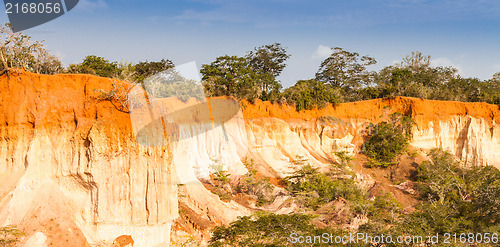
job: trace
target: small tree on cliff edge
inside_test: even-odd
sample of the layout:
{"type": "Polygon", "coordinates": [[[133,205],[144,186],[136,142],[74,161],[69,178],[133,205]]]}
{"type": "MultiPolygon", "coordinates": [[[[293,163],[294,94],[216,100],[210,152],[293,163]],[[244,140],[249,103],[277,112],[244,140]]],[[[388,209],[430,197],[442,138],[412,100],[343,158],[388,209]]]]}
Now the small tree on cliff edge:
{"type": "Polygon", "coordinates": [[[32,41],[30,36],[26,35],[21,32],[13,33],[9,23],[0,26],[0,33],[1,37],[0,42],[0,58],[1,62],[0,67],[1,74],[8,72],[9,68],[21,68],[31,72],[47,74],[53,74],[60,73],[62,70],[61,62],[47,50],[44,48],[43,41],[32,41]]]}

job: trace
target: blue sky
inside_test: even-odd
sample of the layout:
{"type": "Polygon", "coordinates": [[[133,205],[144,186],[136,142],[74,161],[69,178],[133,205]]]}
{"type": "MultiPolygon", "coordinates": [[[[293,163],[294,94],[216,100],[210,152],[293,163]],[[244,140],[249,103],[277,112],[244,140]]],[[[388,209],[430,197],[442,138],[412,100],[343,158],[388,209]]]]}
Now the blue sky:
{"type": "MultiPolygon", "coordinates": [[[[278,42],[287,47],[291,57],[280,79],[286,88],[298,80],[312,78],[331,47],[339,47],[373,57],[379,62],[370,69],[378,70],[397,61],[413,51],[420,51],[432,57],[434,65],[455,66],[463,76],[487,79],[500,70],[500,1],[496,0],[352,0],[348,1],[326,0],[301,1],[297,0],[200,0],[175,1],[107,0],[81,0],[76,8],[60,18],[27,31],[35,40],[44,40],[47,47],[61,57],[65,65],[80,62],[86,55],[93,54],[105,57],[110,60],[134,62],[167,58],[178,64],[196,61],[198,65],[209,63],[220,55],[241,55],[257,46],[278,42]]],[[[2,14],[2,23],[7,22],[7,17],[2,14]]]]}

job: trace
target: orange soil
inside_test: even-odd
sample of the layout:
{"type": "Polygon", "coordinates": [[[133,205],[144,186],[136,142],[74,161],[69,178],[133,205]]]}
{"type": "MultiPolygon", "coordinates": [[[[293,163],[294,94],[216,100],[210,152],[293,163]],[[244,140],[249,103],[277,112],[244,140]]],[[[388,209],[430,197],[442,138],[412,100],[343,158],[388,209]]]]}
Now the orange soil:
{"type": "Polygon", "coordinates": [[[331,116],[344,119],[349,118],[354,118],[367,119],[371,121],[376,122],[395,112],[399,112],[405,115],[409,115],[421,121],[427,122],[437,120],[445,120],[452,116],[462,116],[469,115],[476,118],[482,118],[490,120],[500,121],[500,110],[498,106],[485,103],[470,103],[450,101],[427,100],[409,97],[397,97],[393,99],[386,98],[338,104],[334,106],[330,105],[322,109],[308,110],[297,112],[293,106],[275,104],[258,100],[253,104],[246,102],[242,103],[243,112],[244,116],[249,119],[271,117],[279,118],[284,120],[291,119],[296,119],[309,120],[325,116],[331,116]]]}
{"type": "MultiPolygon", "coordinates": [[[[31,73],[18,69],[10,71],[10,78],[5,75],[0,77],[0,126],[20,124],[28,124],[38,126],[42,124],[58,124],[72,122],[82,117],[89,119],[105,118],[126,129],[130,129],[130,122],[128,114],[118,110],[110,101],[101,101],[95,100],[101,93],[95,90],[112,91],[111,80],[126,90],[130,88],[130,83],[89,75],[62,74],[58,75],[43,75],[31,73]]],[[[331,116],[344,119],[349,118],[359,118],[377,122],[394,112],[400,112],[406,115],[410,115],[419,120],[431,121],[436,120],[444,120],[452,116],[470,116],[500,122],[500,110],[498,106],[485,103],[470,103],[451,101],[426,100],[417,98],[405,97],[397,97],[393,99],[378,99],[338,104],[334,106],[330,105],[322,109],[295,111],[295,107],[257,100],[254,104],[242,101],[243,115],[249,119],[273,117],[285,120],[292,119],[310,120],[324,116],[331,116]]],[[[185,104],[178,101],[168,101],[172,105],[185,104]]]]}
{"type": "Polygon", "coordinates": [[[109,101],[97,99],[100,94],[99,89],[108,92],[112,90],[111,80],[124,89],[129,88],[130,84],[125,82],[89,75],[75,75],[71,74],[51,75],[43,75],[31,73],[18,69],[11,69],[8,76],[4,75],[0,77],[0,126],[25,125],[30,125],[36,128],[41,127],[67,126],[69,122],[74,128],[75,120],[79,124],[87,125],[97,119],[109,120],[120,127],[126,129],[130,129],[130,122],[128,114],[118,109],[109,101]]]}

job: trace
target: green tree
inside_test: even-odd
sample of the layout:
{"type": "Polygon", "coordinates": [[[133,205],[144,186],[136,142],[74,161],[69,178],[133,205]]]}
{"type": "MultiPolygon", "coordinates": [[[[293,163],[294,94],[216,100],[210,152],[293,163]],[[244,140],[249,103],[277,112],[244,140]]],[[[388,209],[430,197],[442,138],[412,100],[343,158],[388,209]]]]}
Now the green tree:
{"type": "Polygon", "coordinates": [[[500,106],[500,72],[496,72],[488,82],[489,84],[489,98],[487,102],[492,104],[496,104],[500,106]]]}
{"type": "Polygon", "coordinates": [[[500,172],[497,168],[489,166],[465,166],[456,160],[454,156],[449,153],[439,149],[433,149],[429,154],[430,160],[422,162],[417,171],[418,190],[420,194],[421,203],[417,207],[418,211],[406,216],[400,227],[403,232],[411,234],[428,233],[434,234],[474,232],[496,232],[500,227],[500,215],[499,211],[500,203],[497,199],[500,195],[500,172]]]}
{"type": "Polygon", "coordinates": [[[248,171],[247,174],[240,177],[234,189],[236,193],[244,193],[249,195],[257,200],[257,205],[261,206],[264,204],[272,202],[274,198],[272,193],[274,189],[274,187],[270,182],[268,177],[261,176],[255,168],[254,160],[249,160],[245,157],[242,161],[248,171]]]}
{"type": "Polygon", "coordinates": [[[314,107],[321,108],[325,107],[329,103],[335,104],[339,102],[340,94],[339,90],[324,82],[311,79],[309,80],[299,80],[295,85],[287,89],[282,93],[287,102],[295,105],[297,110],[298,111],[306,109],[307,110],[313,109],[314,107]]]}
{"type": "Polygon", "coordinates": [[[337,47],[332,49],[332,54],[322,62],[318,71],[316,74],[316,80],[326,82],[336,87],[339,87],[343,89],[356,89],[363,85],[371,85],[373,73],[368,72],[366,67],[370,65],[376,64],[376,60],[374,58],[367,56],[363,56],[360,58],[358,53],[346,51],[341,48],[337,47]]]}
{"type": "Polygon", "coordinates": [[[500,87],[500,72],[496,72],[498,73],[495,73],[492,77],[490,81],[492,83],[497,84],[497,87],[500,87]]]}
{"type": "Polygon", "coordinates": [[[111,62],[103,57],[101,57],[94,55],[88,55],[83,59],[82,63],[78,64],[72,64],[68,69],[68,73],[81,73],[97,75],[98,76],[112,78],[118,76],[120,73],[117,62],[111,62]]]}
{"type": "Polygon", "coordinates": [[[381,70],[376,77],[375,81],[381,92],[380,96],[385,97],[403,96],[412,97],[416,97],[432,99],[443,99],[451,96],[449,90],[448,84],[453,80],[458,78],[457,69],[450,67],[431,67],[431,57],[420,52],[416,51],[404,57],[402,61],[394,66],[388,66],[381,70]]]}
{"type": "Polygon", "coordinates": [[[397,155],[402,153],[407,147],[412,137],[411,130],[413,123],[412,118],[405,116],[401,117],[401,113],[395,113],[391,115],[389,122],[384,121],[377,124],[370,124],[367,128],[367,140],[363,143],[362,152],[377,162],[382,166],[386,166],[391,165],[393,160],[397,155]]]}
{"type": "Polygon", "coordinates": [[[285,62],[291,56],[285,51],[287,50],[278,43],[276,43],[269,45],[264,45],[256,48],[252,51],[248,52],[245,56],[249,64],[257,74],[260,74],[262,79],[259,83],[261,88],[261,94],[260,99],[265,100],[276,100],[279,95],[281,85],[277,79],[277,78],[286,66],[285,62]]]}
{"type": "Polygon", "coordinates": [[[337,174],[333,172],[324,173],[319,171],[303,160],[299,160],[294,162],[300,166],[299,169],[285,179],[287,183],[287,188],[294,196],[298,200],[299,204],[302,204],[315,210],[323,205],[340,197],[342,197],[348,201],[356,203],[366,198],[366,194],[358,187],[354,180],[347,177],[343,178],[337,174]]]}
{"type": "Polygon", "coordinates": [[[21,68],[36,73],[51,74],[60,73],[62,70],[61,62],[47,50],[44,48],[43,41],[32,41],[30,36],[26,35],[21,32],[13,33],[9,23],[6,24],[0,27],[0,61],[1,59],[0,69],[1,73],[7,72],[9,68],[21,68]]]}
{"type": "MultiPolygon", "coordinates": [[[[311,222],[312,216],[303,214],[292,214],[286,215],[282,214],[262,213],[252,216],[244,216],[233,222],[228,226],[221,226],[216,228],[212,235],[209,246],[288,246],[292,244],[290,237],[293,232],[297,236],[313,236],[328,232],[328,229],[321,229],[315,228],[311,222]]],[[[322,244],[298,243],[297,242],[292,245],[303,246],[317,246],[322,244]]],[[[328,247],[328,244],[323,245],[328,247]]]]}
{"type": "Polygon", "coordinates": [[[198,83],[194,80],[185,78],[176,70],[173,68],[167,70],[163,72],[158,73],[146,78],[143,84],[148,92],[152,97],[159,98],[166,98],[174,96],[185,102],[191,98],[195,98],[199,100],[205,99],[205,97],[202,85],[198,83]]]}
{"type": "Polygon", "coordinates": [[[171,60],[161,59],[161,60],[157,62],[151,61],[153,62],[144,61],[146,62],[140,62],[135,65],[134,68],[136,78],[138,81],[142,81],[148,77],[169,69],[174,68],[174,64],[171,60]]]}
{"type": "Polygon", "coordinates": [[[201,73],[206,95],[210,97],[213,96],[233,96],[238,99],[247,99],[252,100],[259,97],[262,92],[258,84],[264,79],[262,74],[256,73],[248,63],[246,59],[242,57],[232,56],[225,55],[217,58],[213,63],[202,65],[201,73]]]}

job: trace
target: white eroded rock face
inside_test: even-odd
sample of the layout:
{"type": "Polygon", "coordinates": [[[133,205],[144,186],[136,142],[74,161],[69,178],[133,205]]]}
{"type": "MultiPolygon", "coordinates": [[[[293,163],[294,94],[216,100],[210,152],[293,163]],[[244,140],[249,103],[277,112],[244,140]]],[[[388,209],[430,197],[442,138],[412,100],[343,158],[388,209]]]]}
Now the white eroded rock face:
{"type": "Polygon", "coordinates": [[[491,165],[500,169],[500,127],[494,121],[474,118],[470,116],[455,116],[447,121],[434,121],[429,123],[427,128],[418,125],[414,127],[412,146],[428,149],[435,148],[441,148],[449,151],[458,157],[462,161],[467,163],[483,165],[491,165]]]}
{"type": "Polygon", "coordinates": [[[86,140],[79,145],[76,137],[67,132],[53,133],[49,134],[44,131],[35,131],[31,138],[18,140],[27,144],[24,149],[9,150],[8,140],[0,140],[0,153],[3,157],[0,162],[3,177],[8,177],[9,171],[24,170],[19,179],[10,184],[12,190],[4,197],[0,211],[0,225],[17,225],[33,216],[33,210],[43,204],[57,204],[68,212],[79,227],[89,242],[111,241],[118,236],[125,234],[132,235],[137,246],[150,246],[169,241],[170,222],[177,217],[177,203],[175,186],[171,183],[170,172],[171,155],[164,149],[151,147],[147,148],[139,146],[131,147],[132,143],[123,143],[116,140],[110,140],[103,131],[104,125],[95,124],[91,129],[86,140]],[[51,194],[58,194],[58,200],[49,200],[47,196],[51,194]],[[21,159],[9,158],[9,153],[15,157],[19,153],[24,154],[21,159]],[[113,150],[118,145],[118,150],[113,150]]]}
{"type": "MultiPolygon", "coordinates": [[[[262,118],[260,119],[247,120],[247,126],[249,145],[249,156],[257,161],[265,163],[280,176],[285,176],[292,170],[290,165],[295,158],[300,157],[307,159],[312,165],[328,164],[327,159],[335,159],[334,151],[346,151],[352,154],[359,151],[362,140],[363,133],[369,121],[362,119],[352,119],[325,123],[318,120],[305,122],[301,120],[285,121],[274,118],[262,118]]],[[[500,127],[490,120],[478,119],[468,116],[455,116],[447,120],[436,122],[430,122],[425,126],[417,124],[413,127],[413,138],[411,145],[426,150],[441,148],[449,151],[458,157],[461,161],[479,165],[492,165],[500,168],[500,127]]]]}

